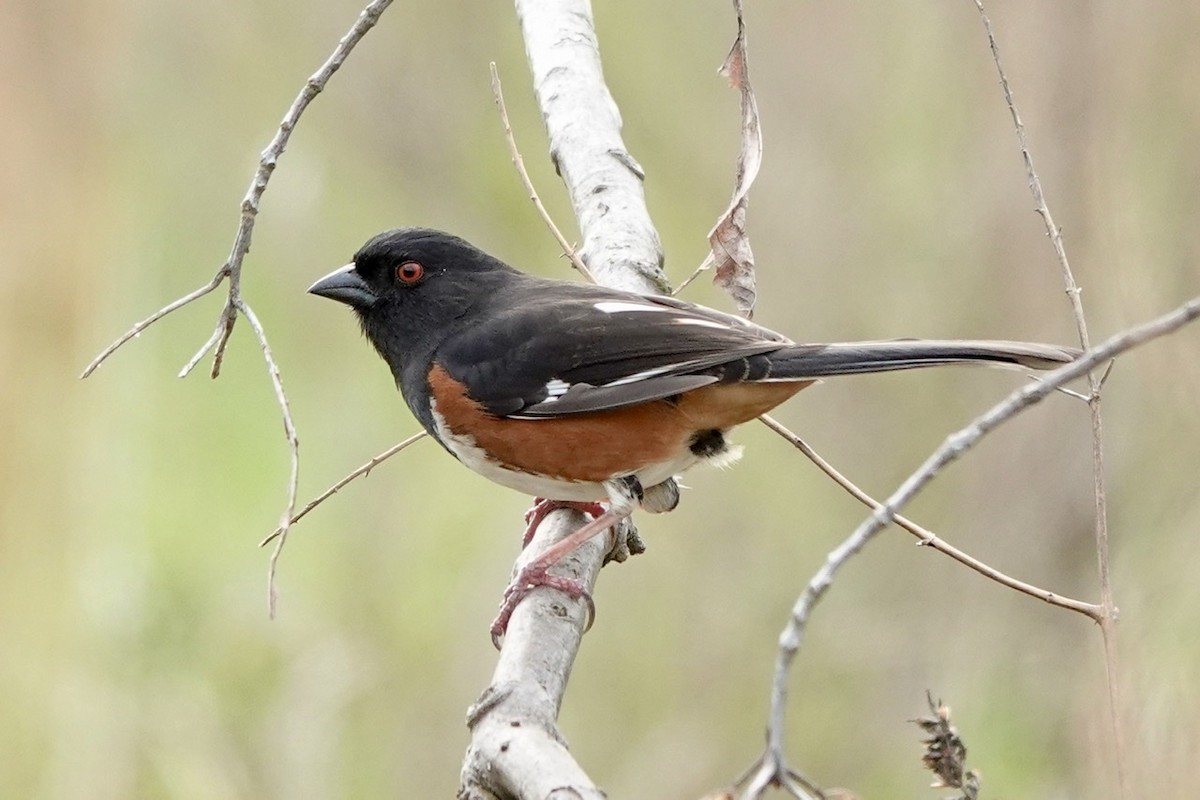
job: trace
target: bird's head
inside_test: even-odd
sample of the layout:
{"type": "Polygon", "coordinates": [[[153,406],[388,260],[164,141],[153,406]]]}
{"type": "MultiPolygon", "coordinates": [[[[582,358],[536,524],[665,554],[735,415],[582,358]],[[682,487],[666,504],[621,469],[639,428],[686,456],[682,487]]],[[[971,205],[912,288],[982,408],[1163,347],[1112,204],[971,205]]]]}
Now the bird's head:
{"type": "Polygon", "coordinates": [[[350,263],[315,282],[307,291],[349,305],[357,314],[364,332],[398,377],[405,366],[416,354],[427,354],[456,327],[471,308],[491,297],[500,286],[520,273],[462,239],[437,230],[421,228],[398,228],[373,236],[354,255],[350,263]]]}

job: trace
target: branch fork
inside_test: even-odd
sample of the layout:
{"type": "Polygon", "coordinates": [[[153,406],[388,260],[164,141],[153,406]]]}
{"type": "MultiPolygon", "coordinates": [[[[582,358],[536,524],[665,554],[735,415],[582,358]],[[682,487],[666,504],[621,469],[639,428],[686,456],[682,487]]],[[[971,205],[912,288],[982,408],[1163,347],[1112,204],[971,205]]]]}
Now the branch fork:
{"type": "Polygon", "coordinates": [[[168,304],[136,324],[97,355],[80,376],[86,379],[119,348],[164,317],[212,292],[228,279],[228,294],[213,333],[178,373],[179,378],[187,377],[208,353],[215,351],[210,375],[215,380],[219,375],[226,348],[240,314],[251,328],[261,349],[282,419],[291,464],[285,506],[268,570],[268,608],[270,616],[274,617],[277,605],[276,577],[278,562],[295,510],[298,491],[299,440],[280,372],[262,325],[241,292],[240,281],[244,260],[249,251],[260,202],[280,157],[284,151],[297,122],[313,99],[319,94],[359,41],[373,28],[392,0],[373,0],[362,12],[329,57],[307,81],[286,112],[273,138],[263,152],[240,207],[240,219],[229,257],[208,283],[168,304]]]}

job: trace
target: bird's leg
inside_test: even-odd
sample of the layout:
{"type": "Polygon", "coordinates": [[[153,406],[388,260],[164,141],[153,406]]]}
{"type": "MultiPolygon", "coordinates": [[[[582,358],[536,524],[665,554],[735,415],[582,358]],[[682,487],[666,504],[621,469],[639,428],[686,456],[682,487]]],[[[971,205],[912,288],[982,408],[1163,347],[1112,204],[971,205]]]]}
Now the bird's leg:
{"type": "Polygon", "coordinates": [[[609,508],[576,531],[550,547],[524,566],[510,583],[503,596],[500,610],[491,627],[492,641],[498,648],[513,613],[521,601],[536,587],[547,586],[557,589],[572,598],[583,598],[587,604],[589,615],[587,628],[590,628],[595,615],[594,603],[585,588],[576,580],[547,573],[549,568],[598,534],[617,525],[631,515],[643,495],[642,487],[635,477],[630,476],[605,482],[604,486],[610,497],[609,508]]]}
{"type": "Polygon", "coordinates": [[[526,547],[532,539],[537,528],[546,517],[555,510],[564,509],[572,509],[590,515],[593,519],[602,515],[606,509],[599,502],[571,501],[565,501],[542,498],[535,498],[533,506],[525,513],[525,521],[527,526],[522,539],[522,548],[526,547]]]}

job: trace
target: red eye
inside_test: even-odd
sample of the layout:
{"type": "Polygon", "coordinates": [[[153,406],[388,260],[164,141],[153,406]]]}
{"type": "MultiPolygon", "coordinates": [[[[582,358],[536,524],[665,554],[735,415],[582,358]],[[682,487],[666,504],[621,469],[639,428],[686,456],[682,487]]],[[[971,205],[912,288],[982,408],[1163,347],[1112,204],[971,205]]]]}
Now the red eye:
{"type": "Polygon", "coordinates": [[[413,261],[406,261],[397,266],[395,270],[396,279],[401,283],[411,285],[420,281],[424,274],[424,268],[420,263],[413,261]]]}

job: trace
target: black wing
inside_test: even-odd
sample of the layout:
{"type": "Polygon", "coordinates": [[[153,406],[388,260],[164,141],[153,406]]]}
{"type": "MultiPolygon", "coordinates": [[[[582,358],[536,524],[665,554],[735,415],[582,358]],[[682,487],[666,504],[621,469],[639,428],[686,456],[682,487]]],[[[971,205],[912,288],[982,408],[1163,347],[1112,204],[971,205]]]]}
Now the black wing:
{"type": "Polygon", "coordinates": [[[720,368],[791,344],[785,337],[742,319],[670,298],[638,295],[579,284],[530,279],[488,300],[489,311],[474,318],[485,322],[456,330],[439,348],[434,358],[456,379],[464,383],[471,397],[498,416],[539,418],[618,408],[678,394],[720,380],[720,368]]]}

